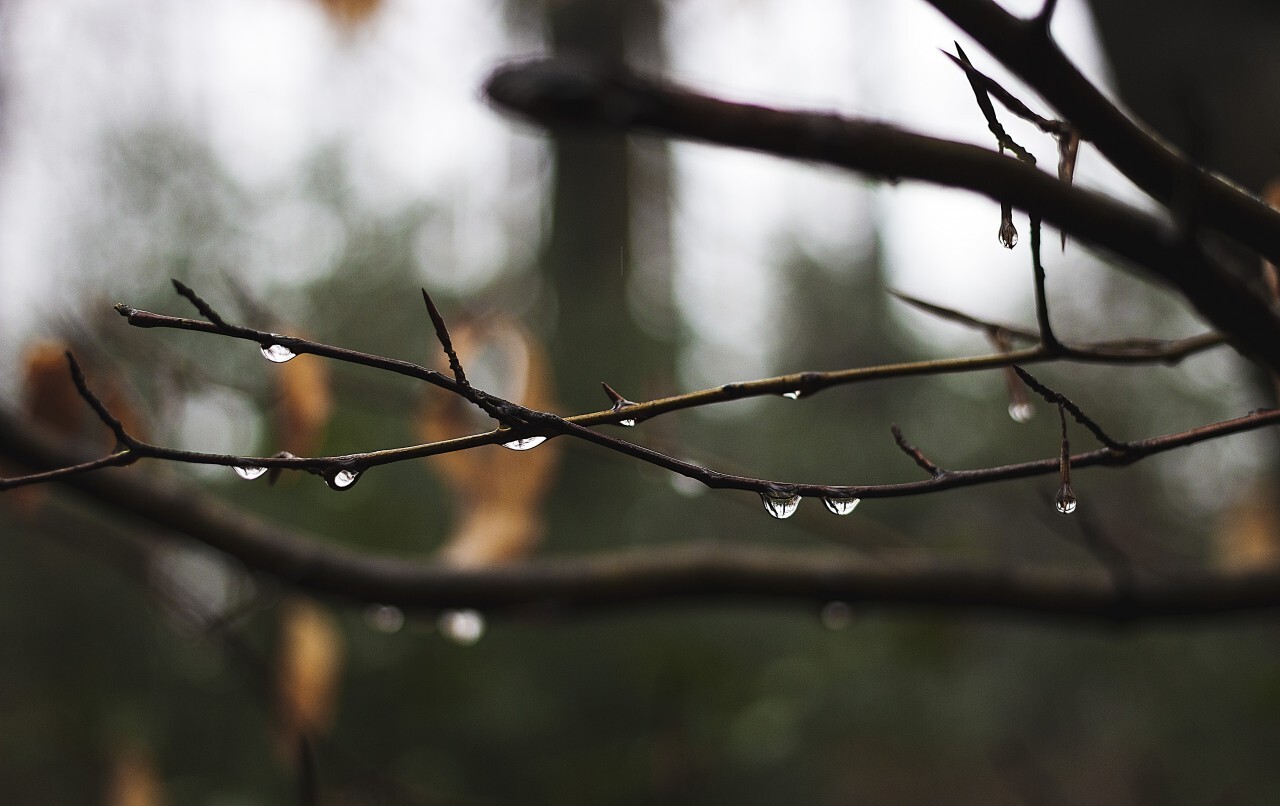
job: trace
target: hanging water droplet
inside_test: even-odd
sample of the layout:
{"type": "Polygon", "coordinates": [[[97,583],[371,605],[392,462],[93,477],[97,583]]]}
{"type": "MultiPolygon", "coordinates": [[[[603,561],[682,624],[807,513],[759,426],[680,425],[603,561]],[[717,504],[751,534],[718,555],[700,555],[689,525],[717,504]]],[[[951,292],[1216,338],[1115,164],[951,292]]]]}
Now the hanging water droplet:
{"type": "Polygon", "coordinates": [[[844,496],[830,496],[823,498],[824,504],[829,511],[837,515],[847,515],[853,512],[860,502],[859,498],[844,496]]]}
{"type": "Polygon", "coordinates": [[[297,355],[290,349],[280,344],[260,345],[260,350],[263,356],[268,360],[275,363],[283,363],[292,359],[297,355]]]}
{"type": "Polygon", "coordinates": [[[402,628],[405,622],[404,612],[397,607],[389,605],[371,604],[364,610],[364,619],[371,628],[379,632],[388,633],[396,633],[402,628]]]}
{"type": "MultiPolygon", "coordinates": [[[[633,401],[620,397],[616,399],[611,407],[611,411],[618,412],[626,408],[639,405],[633,401]]],[[[633,418],[629,418],[618,421],[618,425],[625,427],[634,427],[638,421],[633,418]]]]}
{"type": "Polygon", "coordinates": [[[1035,409],[1031,403],[1023,401],[1010,404],[1008,411],[1009,415],[1015,422],[1022,423],[1026,423],[1034,417],[1035,409]]]}
{"type": "Polygon", "coordinates": [[[233,469],[238,476],[246,480],[253,480],[258,478],[268,472],[268,468],[256,466],[233,466],[233,469]]]}
{"type": "Polygon", "coordinates": [[[792,400],[796,400],[800,398],[802,394],[802,390],[798,389],[782,393],[782,397],[792,400]]]}
{"type": "Polygon", "coordinates": [[[830,601],[820,611],[820,620],[823,626],[830,630],[842,630],[848,627],[852,620],[852,611],[848,603],[841,601],[830,601]]]}
{"type": "Polygon", "coordinates": [[[800,503],[800,496],[786,492],[770,492],[759,494],[767,512],[775,518],[783,519],[788,518],[796,512],[800,503]]]}
{"type": "Polygon", "coordinates": [[[475,610],[469,609],[462,610],[452,610],[441,613],[437,625],[442,634],[451,641],[462,646],[470,646],[475,644],[483,637],[486,627],[485,619],[482,614],[475,610]]]}
{"type": "Polygon", "coordinates": [[[503,447],[517,451],[523,451],[532,449],[543,443],[547,438],[544,436],[534,436],[503,443],[503,447]]]}
{"type": "Polygon", "coordinates": [[[1055,498],[1055,507],[1058,512],[1064,514],[1071,514],[1077,509],[1077,499],[1072,488],[1069,484],[1063,484],[1060,488],[1055,498]]]}
{"type": "Polygon", "coordinates": [[[338,490],[345,490],[351,488],[361,475],[360,471],[355,471],[347,469],[341,469],[325,477],[327,483],[331,489],[338,490]]]}
{"type": "Polygon", "coordinates": [[[1018,233],[1016,228],[1011,219],[1004,219],[1001,224],[998,235],[1000,243],[1008,249],[1012,249],[1018,244],[1018,233]]]}

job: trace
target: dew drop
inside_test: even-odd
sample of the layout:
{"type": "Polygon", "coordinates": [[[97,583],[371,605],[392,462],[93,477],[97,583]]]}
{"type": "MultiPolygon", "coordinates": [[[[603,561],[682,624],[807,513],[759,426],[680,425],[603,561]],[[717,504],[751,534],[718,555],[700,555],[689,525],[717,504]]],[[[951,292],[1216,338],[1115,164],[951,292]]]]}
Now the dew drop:
{"type": "Polygon", "coordinates": [[[1077,509],[1077,499],[1070,485],[1065,484],[1060,487],[1055,499],[1055,507],[1058,512],[1062,514],[1071,514],[1077,509]]]}
{"type": "Polygon", "coordinates": [[[853,512],[860,502],[859,498],[844,496],[831,496],[823,498],[823,503],[829,511],[837,515],[847,515],[853,512]]]}
{"type": "Polygon", "coordinates": [[[263,356],[268,360],[274,363],[283,363],[293,359],[296,355],[292,350],[280,344],[261,345],[260,350],[263,356]]]}
{"type": "Polygon", "coordinates": [[[256,466],[234,466],[233,469],[240,478],[247,480],[255,480],[268,472],[268,468],[256,466]]]}
{"type": "Polygon", "coordinates": [[[766,510],[772,516],[779,519],[787,519],[795,513],[800,503],[801,497],[792,493],[780,492],[761,493],[760,496],[766,510]]]}
{"type": "Polygon", "coordinates": [[[801,390],[798,389],[787,392],[782,393],[782,397],[792,400],[796,400],[800,398],[802,394],[801,390]]]}
{"type": "Polygon", "coordinates": [[[389,634],[398,632],[403,626],[405,622],[404,612],[397,607],[389,605],[371,604],[364,610],[364,618],[367,624],[376,631],[389,634]]]}
{"type": "Polygon", "coordinates": [[[354,471],[346,469],[342,469],[326,477],[326,481],[330,488],[336,490],[346,490],[352,487],[361,475],[360,471],[354,471]]]}
{"type": "Polygon", "coordinates": [[[532,449],[543,443],[547,438],[544,436],[534,436],[503,443],[503,447],[517,451],[523,451],[532,449]]]}
{"type": "MultiPolygon", "coordinates": [[[[620,398],[615,401],[611,407],[611,412],[618,412],[626,408],[638,405],[639,404],[625,398],[620,398]]],[[[633,418],[629,418],[618,421],[618,425],[625,427],[634,427],[638,421],[633,418]]]]}
{"type": "Polygon", "coordinates": [[[618,425],[625,427],[634,427],[637,421],[634,419],[623,419],[618,422],[618,425]]]}
{"type": "Polygon", "coordinates": [[[823,627],[833,631],[842,630],[848,627],[852,621],[852,611],[848,603],[841,601],[830,601],[820,611],[820,620],[823,627]]]}
{"type": "Polygon", "coordinates": [[[486,627],[485,619],[480,612],[470,609],[444,611],[439,617],[437,626],[443,635],[452,642],[462,646],[471,646],[475,644],[483,637],[486,627]]]}
{"type": "Polygon", "coordinates": [[[1010,404],[1008,411],[1010,417],[1016,422],[1021,423],[1026,423],[1034,417],[1035,410],[1031,403],[1023,401],[1010,404]]]}
{"type": "Polygon", "coordinates": [[[1018,232],[1011,220],[1007,219],[1002,222],[998,235],[1000,243],[1008,249],[1012,249],[1018,244],[1018,232]]]}

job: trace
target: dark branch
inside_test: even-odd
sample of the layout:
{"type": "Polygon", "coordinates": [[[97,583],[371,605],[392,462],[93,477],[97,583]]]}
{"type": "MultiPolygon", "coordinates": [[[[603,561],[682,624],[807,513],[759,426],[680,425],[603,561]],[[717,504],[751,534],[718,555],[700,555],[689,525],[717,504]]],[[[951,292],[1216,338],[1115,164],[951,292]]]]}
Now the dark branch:
{"type": "MultiPolygon", "coordinates": [[[[1173,204],[1187,175],[1188,157],[1130,118],[1086,79],[1046,34],[1039,21],[1019,19],[990,0],[928,0],[938,10],[985,47],[1004,66],[1035,90],[1130,180],[1163,204],[1173,204]]],[[[1280,214],[1235,184],[1211,172],[1195,170],[1192,175],[1205,224],[1218,229],[1275,262],[1280,264],[1280,214]]],[[[1061,224],[1045,212],[1046,221],[1061,224]]]]}
{"type": "Polygon", "coordinates": [[[1100,443],[1110,449],[1119,452],[1123,452],[1129,448],[1129,444],[1118,441],[1109,436],[1094,420],[1087,415],[1072,401],[1064,395],[1046,386],[1029,373],[1020,367],[1014,365],[1013,369],[1027,386],[1042,396],[1046,401],[1061,407],[1071,414],[1074,420],[1089,430],[1100,443]]]}
{"type": "Polygon", "coordinates": [[[898,447],[911,458],[918,466],[935,479],[945,476],[946,472],[926,457],[920,449],[910,444],[905,438],[899,426],[894,423],[891,427],[891,432],[898,447]]]}
{"type": "Polygon", "coordinates": [[[490,77],[486,90],[494,102],[551,127],[570,125],[674,135],[830,164],[889,180],[907,178],[964,188],[1036,214],[1075,237],[1120,256],[1177,288],[1206,318],[1232,338],[1239,348],[1273,368],[1280,371],[1280,317],[1260,295],[1202,254],[1170,241],[1165,223],[1102,195],[1060,182],[1049,175],[985,149],[910,133],[880,122],[847,119],[831,114],[785,111],[718,100],[618,71],[591,70],[565,60],[543,60],[506,66],[490,77]]]}

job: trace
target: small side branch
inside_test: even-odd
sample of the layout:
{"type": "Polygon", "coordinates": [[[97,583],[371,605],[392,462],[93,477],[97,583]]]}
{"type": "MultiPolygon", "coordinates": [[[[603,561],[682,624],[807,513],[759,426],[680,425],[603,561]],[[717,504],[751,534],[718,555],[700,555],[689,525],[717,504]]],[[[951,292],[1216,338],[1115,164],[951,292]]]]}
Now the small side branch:
{"type": "Polygon", "coordinates": [[[926,457],[920,449],[914,446],[907,441],[898,425],[892,424],[891,429],[896,445],[906,454],[922,469],[934,479],[942,478],[947,472],[926,457]]]}
{"type": "MultiPolygon", "coordinates": [[[[1020,367],[1014,365],[1013,369],[1027,386],[1042,396],[1046,401],[1057,405],[1071,414],[1074,420],[1089,430],[1100,443],[1110,449],[1119,452],[1127,451],[1131,447],[1130,443],[1121,442],[1111,437],[1091,418],[1087,415],[1070,399],[1040,382],[1028,372],[1020,367]]],[[[1064,423],[1064,441],[1065,439],[1065,421],[1064,423]]]]}

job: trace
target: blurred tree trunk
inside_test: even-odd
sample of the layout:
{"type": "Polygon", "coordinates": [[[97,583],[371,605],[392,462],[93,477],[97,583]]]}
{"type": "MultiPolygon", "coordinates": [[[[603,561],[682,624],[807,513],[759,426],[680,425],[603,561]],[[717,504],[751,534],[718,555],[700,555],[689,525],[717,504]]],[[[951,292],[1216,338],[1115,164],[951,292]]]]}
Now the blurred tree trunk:
{"type": "MultiPolygon", "coordinates": [[[[673,391],[674,341],[668,232],[670,165],[665,142],[632,143],[625,135],[555,133],[551,231],[541,266],[556,305],[550,350],[557,372],[559,400],[566,411],[591,411],[610,404],[599,385],[603,380],[629,398],[639,400],[673,391]],[[666,321],[664,335],[657,336],[652,323],[666,321]]],[[[548,3],[545,16],[553,51],[605,64],[625,62],[645,70],[662,70],[661,13],[657,0],[562,0],[548,3]]],[[[553,545],[593,543],[617,526],[617,509],[609,503],[639,479],[634,469],[585,462],[581,448],[567,455],[560,500],[574,502],[570,508],[551,513],[553,545]]]]}

